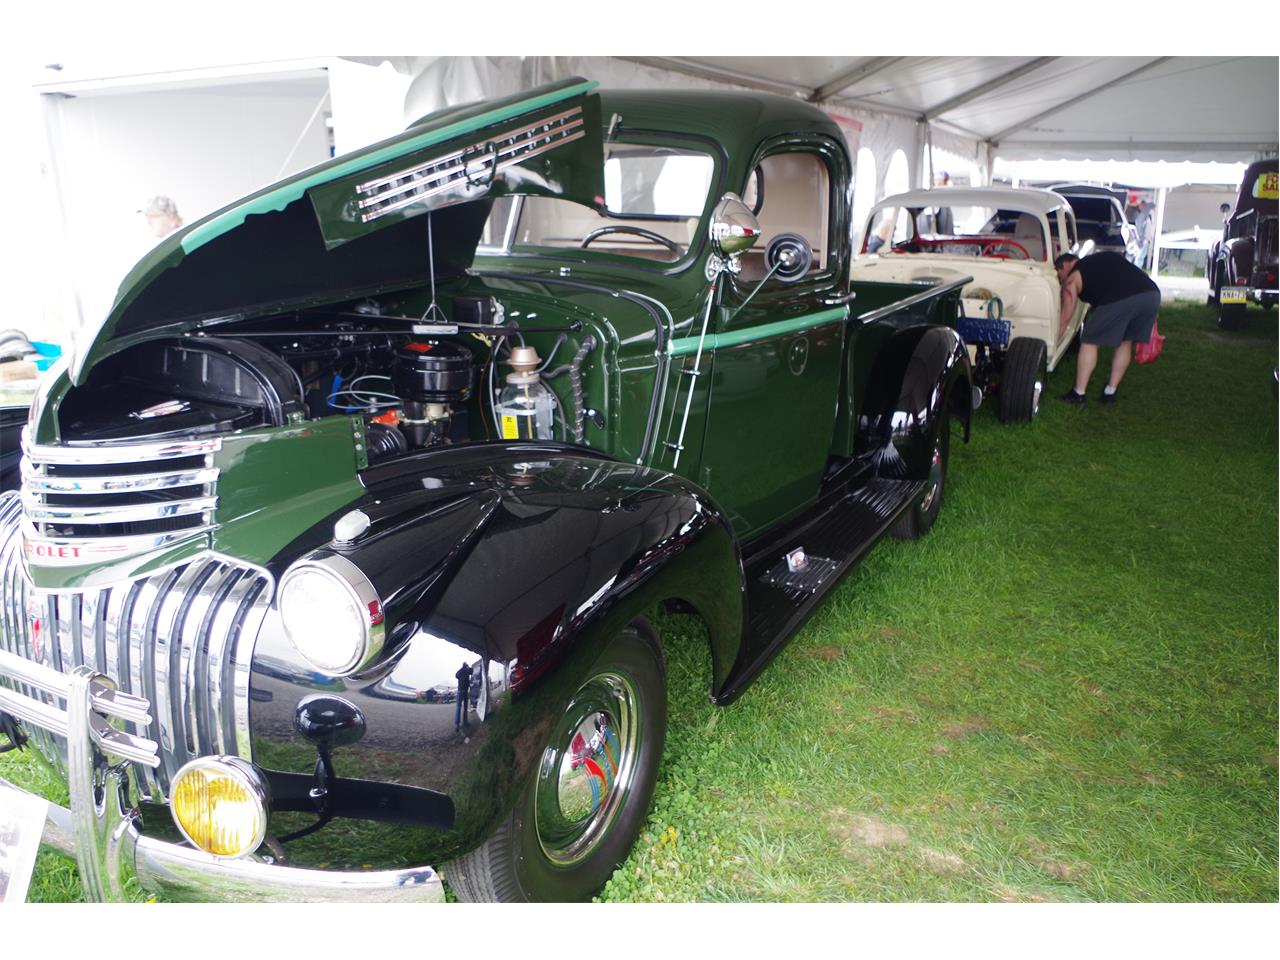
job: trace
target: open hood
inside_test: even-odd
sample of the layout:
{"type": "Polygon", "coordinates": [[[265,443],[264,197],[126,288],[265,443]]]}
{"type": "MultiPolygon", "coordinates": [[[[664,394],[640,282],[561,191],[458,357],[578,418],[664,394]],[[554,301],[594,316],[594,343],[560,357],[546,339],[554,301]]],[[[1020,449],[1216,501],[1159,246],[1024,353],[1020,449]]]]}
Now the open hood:
{"type": "Polygon", "coordinates": [[[603,205],[603,157],[599,99],[593,82],[573,78],[507,98],[452,108],[425,117],[399,135],[312,168],[237,201],[165,239],[125,276],[109,313],[75,358],[71,378],[78,384],[96,361],[156,332],[175,333],[214,320],[254,316],[425,283],[429,280],[428,232],[433,237],[436,280],[458,275],[470,265],[493,198],[516,194],[561,197],[599,208],[603,205]]]}

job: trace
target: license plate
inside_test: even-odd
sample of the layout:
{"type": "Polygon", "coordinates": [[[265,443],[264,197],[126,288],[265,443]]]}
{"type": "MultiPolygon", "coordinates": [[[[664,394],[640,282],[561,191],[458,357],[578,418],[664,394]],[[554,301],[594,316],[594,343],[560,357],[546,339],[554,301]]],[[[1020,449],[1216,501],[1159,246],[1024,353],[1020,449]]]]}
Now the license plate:
{"type": "Polygon", "coordinates": [[[1247,288],[1243,287],[1222,287],[1220,294],[1220,299],[1222,303],[1226,304],[1247,303],[1247,288]]]}
{"type": "Polygon", "coordinates": [[[0,903],[19,903],[25,900],[45,823],[48,801],[0,785],[0,903]]]}

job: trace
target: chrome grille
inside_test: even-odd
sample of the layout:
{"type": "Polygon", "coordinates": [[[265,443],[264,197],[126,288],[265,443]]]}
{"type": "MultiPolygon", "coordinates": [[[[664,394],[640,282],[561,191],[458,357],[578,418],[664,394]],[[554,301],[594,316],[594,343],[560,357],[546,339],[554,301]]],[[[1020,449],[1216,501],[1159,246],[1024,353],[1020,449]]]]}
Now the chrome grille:
{"type": "MultiPolygon", "coordinates": [[[[151,704],[152,722],[144,725],[129,723],[128,731],[159,743],[161,764],[153,770],[139,770],[140,785],[153,800],[166,799],[172,776],[188,759],[210,753],[251,756],[248,723],[250,660],[253,646],[271,598],[271,582],[263,572],[209,556],[151,576],[105,589],[58,593],[36,590],[27,579],[21,560],[20,503],[15,493],[0,494],[0,649],[65,673],[82,664],[111,678],[121,691],[145,698],[151,704]]],[[[29,738],[61,769],[65,765],[65,737],[27,725],[29,738]]],[[[64,709],[49,693],[0,676],[0,683],[64,709]]]]}
{"type": "Polygon", "coordinates": [[[489,183],[497,172],[585,136],[581,106],[548,117],[534,124],[511,130],[484,141],[386,176],[356,186],[357,206],[361,211],[361,222],[368,222],[434,195],[465,184],[482,185],[489,183]]]}
{"type": "Polygon", "coordinates": [[[120,553],[135,553],[160,547],[212,528],[217,499],[216,488],[219,472],[212,457],[221,447],[221,438],[162,442],[79,446],[34,444],[24,429],[23,442],[21,501],[30,532],[47,546],[41,557],[55,563],[61,555],[83,562],[81,555],[58,550],[89,539],[118,544],[120,553]]]}

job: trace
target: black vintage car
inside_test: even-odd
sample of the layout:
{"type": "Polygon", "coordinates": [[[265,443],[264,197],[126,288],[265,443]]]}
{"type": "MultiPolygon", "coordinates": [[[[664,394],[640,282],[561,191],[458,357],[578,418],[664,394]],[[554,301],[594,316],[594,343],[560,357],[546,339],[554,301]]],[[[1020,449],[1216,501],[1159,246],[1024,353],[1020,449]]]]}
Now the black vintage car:
{"type": "Polygon", "coordinates": [[[1244,326],[1246,302],[1253,301],[1269,310],[1276,304],[1278,293],[1277,270],[1277,215],[1280,193],[1277,160],[1273,158],[1253,163],[1246,169],[1234,207],[1225,220],[1222,239],[1213,244],[1207,255],[1206,274],[1210,287],[1208,303],[1218,305],[1218,324],[1221,329],[1234,330],[1244,326]]]}

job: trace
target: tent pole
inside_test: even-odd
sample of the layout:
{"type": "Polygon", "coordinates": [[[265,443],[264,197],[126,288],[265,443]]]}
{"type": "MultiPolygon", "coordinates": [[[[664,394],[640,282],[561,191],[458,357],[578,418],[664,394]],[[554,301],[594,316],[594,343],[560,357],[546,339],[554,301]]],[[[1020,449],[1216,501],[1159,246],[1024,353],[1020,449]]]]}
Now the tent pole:
{"type": "Polygon", "coordinates": [[[932,188],[936,181],[934,169],[933,143],[932,128],[930,124],[926,119],[925,124],[925,132],[927,155],[927,164],[928,182],[925,188],[932,188]]]}
{"type": "Polygon", "coordinates": [[[1156,280],[1158,275],[1160,244],[1160,236],[1163,231],[1163,227],[1165,208],[1168,191],[1168,187],[1161,186],[1158,191],[1155,218],[1152,241],[1152,259],[1150,273],[1151,279],[1156,280]]]}

